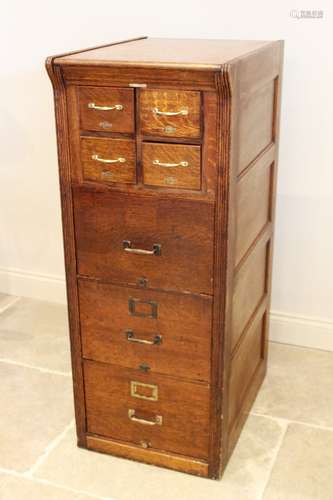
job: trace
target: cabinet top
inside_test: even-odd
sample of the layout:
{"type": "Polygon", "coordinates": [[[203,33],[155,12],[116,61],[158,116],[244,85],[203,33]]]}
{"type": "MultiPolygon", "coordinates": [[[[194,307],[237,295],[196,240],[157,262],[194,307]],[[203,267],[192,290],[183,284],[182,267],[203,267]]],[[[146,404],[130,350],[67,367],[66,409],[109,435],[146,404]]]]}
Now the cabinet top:
{"type": "Polygon", "coordinates": [[[275,43],[270,41],[219,40],[213,39],[176,39],[143,37],[136,39],[112,43],[107,45],[66,54],[55,58],[53,63],[64,65],[127,65],[173,67],[189,67],[213,69],[237,59],[244,57],[266,46],[275,43]]]}

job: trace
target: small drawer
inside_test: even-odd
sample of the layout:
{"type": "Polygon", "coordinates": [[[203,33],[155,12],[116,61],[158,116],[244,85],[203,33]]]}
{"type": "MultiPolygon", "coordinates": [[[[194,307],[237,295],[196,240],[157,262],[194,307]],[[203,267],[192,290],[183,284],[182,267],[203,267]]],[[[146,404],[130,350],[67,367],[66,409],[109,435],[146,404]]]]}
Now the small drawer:
{"type": "Polygon", "coordinates": [[[136,158],[135,143],[133,140],[121,139],[114,139],[94,137],[81,137],[81,159],[83,180],[93,181],[107,183],[113,182],[124,183],[136,183],[136,158]]]}
{"type": "Polygon", "coordinates": [[[144,135],[159,136],[193,138],[199,138],[201,129],[200,124],[200,92],[184,91],[143,90],[140,94],[140,117],[141,131],[144,135]]]}
{"type": "Polygon", "coordinates": [[[94,434],[136,444],[142,447],[168,451],[205,460],[208,456],[209,430],[209,389],[208,385],[174,379],[160,375],[143,374],[135,370],[129,370],[117,366],[97,363],[86,359],[84,363],[85,395],[87,418],[87,432],[94,434]]]}
{"type": "Polygon", "coordinates": [[[78,279],[83,357],[94,360],[126,367],[208,382],[210,378],[211,314],[212,298],[186,294],[178,294],[152,290],[113,285],[85,279],[78,279]]]}
{"type": "Polygon", "coordinates": [[[143,179],[144,184],[149,185],[197,190],[201,190],[201,161],[200,146],[167,144],[143,143],[143,179]]]}
{"type": "Polygon", "coordinates": [[[82,130],[103,131],[123,133],[134,133],[134,94],[132,89],[121,89],[102,87],[80,87],[78,91],[80,122],[80,127],[82,130]]]}

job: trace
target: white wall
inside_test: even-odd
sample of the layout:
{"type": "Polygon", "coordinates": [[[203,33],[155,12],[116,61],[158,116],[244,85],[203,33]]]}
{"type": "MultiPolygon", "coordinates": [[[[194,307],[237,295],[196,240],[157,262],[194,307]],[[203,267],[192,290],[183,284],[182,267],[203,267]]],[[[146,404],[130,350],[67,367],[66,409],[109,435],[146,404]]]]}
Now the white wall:
{"type": "Polygon", "coordinates": [[[262,0],[224,2],[220,0],[116,1],[105,0],[85,1],[4,0],[1,15],[1,70],[0,129],[1,133],[0,220],[0,291],[44,298],[50,300],[64,300],[64,274],[52,92],[44,67],[44,58],[49,55],[139,35],[180,37],[263,39],[286,39],[285,59],[275,255],[273,287],[273,337],[282,340],[333,349],[333,290],[332,267],[333,243],[333,168],[332,159],[333,73],[332,68],[333,24],[329,2],[325,0],[316,5],[296,0],[292,2],[269,2],[262,0]],[[324,9],[324,19],[294,19],[290,17],[290,9],[324,9]]]}

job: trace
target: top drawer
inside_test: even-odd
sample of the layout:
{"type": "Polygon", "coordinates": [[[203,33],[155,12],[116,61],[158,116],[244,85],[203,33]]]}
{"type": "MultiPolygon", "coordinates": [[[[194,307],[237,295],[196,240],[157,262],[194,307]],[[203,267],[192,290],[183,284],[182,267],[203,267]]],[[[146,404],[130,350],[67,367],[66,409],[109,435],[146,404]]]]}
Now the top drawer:
{"type": "Polygon", "coordinates": [[[195,138],[199,138],[201,133],[200,118],[200,92],[171,90],[173,91],[151,90],[149,89],[140,91],[140,120],[142,133],[150,136],[195,138]]]}
{"type": "Polygon", "coordinates": [[[134,132],[134,94],[132,89],[125,89],[102,87],[82,87],[78,89],[80,121],[80,128],[84,130],[99,131],[105,131],[123,133],[130,133],[134,132]]]}

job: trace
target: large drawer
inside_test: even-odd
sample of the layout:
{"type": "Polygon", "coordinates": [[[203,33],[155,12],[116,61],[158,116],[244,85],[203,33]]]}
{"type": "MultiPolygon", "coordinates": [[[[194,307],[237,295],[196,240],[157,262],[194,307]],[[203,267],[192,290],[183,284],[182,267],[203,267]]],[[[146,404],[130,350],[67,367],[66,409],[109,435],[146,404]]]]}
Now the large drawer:
{"type": "Polygon", "coordinates": [[[209,389],[207,385],[185,381],[176,380],[162,375],[143,374],[135,370],[130,370],[115,366],[85,361],[84,366],[85,394],[87,418],[87,432],[136,444],[148,448],[163,450],[206,460],[208,456],[209,426],[209,389]]]}
{"type": "Polygon", "coordinates": [[[122,283],[133,284],[141,283],[144,278],[148,287],[208,294],[212,294],[213,265],[214,204],[198,201],[178,200],[153,196],[133,195],[116,192],[102,192],[84,187],[73,188],[78,274],[122,283]]]}
{"type": "Polygon", "coordinates": [[[208,381],[210,377],[211,311],[212,302],[211,298],[175,293],[161,292],[104,284],[82,278],[79,282],[79,297],[83,356],[88,359],[115,364],[130,368],[147,370],[192,379],[208,381]]]}

